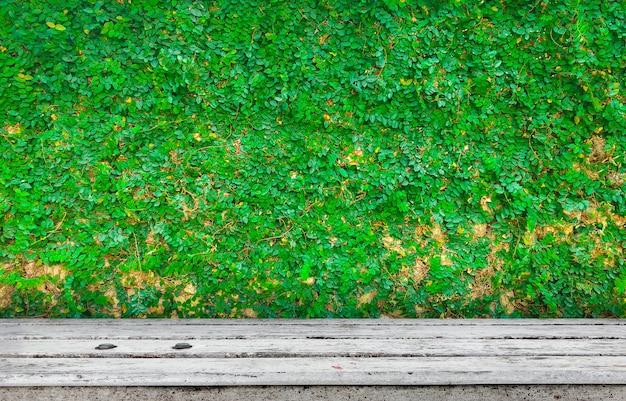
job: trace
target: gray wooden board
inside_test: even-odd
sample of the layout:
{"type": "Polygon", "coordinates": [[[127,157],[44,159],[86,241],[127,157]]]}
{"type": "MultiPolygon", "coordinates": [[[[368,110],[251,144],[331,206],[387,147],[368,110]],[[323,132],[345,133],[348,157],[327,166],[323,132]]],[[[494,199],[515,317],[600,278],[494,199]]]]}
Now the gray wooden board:
{"type": "Polygon", "coordinates": [[[443,385],[626,384],[626,323],[621,320],[249,320],[34,320],[0,320],[0,387],[25,386],[147,386],[374,385],[443,385]],[[116,344],[116,349],[96,350],[96,345],[106,342],[116,344]],[[188,342],[193,348],[182,350],[171,349],[178,342],[188,342]]]}
{"type": "Polygon", "coordinates": [[[348,358],[247,358],[241,359],[205,358],[201,359],[87,358],[0,358],[3,373],[0,386],[98,385],[127,386],[131,385],[160,386],[190,385],[196,386],[267,385],[417,385],[518,384],[626,384],[626,357],[518,357],[496,357],[348,358]]]}
{"type": "Polygon", "coordinates": [[[192,320],[53,320],[34,319],[30,320],[18,319],[14,320],[0,320],[0,339],[98,339],[212,339],[275,338],[292,339],[327,338],[331,339],[350,338],[404,338],[408,339],[431,338],[473,338],[477,339],[508,338],[597,338],[626,339],[626,321],[606,319],[598,320],[492,320],[486,319],[464,320],[414,320],[392,319],[366,320],[361,319],[349,320],[192,320]]]}
{"type": "Polygon", "coordinates": [[[167,340],[117,340],[111,341],[117,348],[106,350],[95,349],[103,340],[82,339],[62,340],[3,340],[0,349],[0,357],[51,358],[115,358],[130,357],[153,358],[238,358],[331,357],[335,356],[352,357],[429,357],[480,356],[520,356],[626,356],[626,346],[621,345],[614,340],[596,339],[493,339],[489,340],[471,339],[375,339],[275,339],[262,338],[234,340],[223,339],[205,340],[191,340],[187,342],[192,348],[180,350],[172,349],[177,341],[167,340]]]}

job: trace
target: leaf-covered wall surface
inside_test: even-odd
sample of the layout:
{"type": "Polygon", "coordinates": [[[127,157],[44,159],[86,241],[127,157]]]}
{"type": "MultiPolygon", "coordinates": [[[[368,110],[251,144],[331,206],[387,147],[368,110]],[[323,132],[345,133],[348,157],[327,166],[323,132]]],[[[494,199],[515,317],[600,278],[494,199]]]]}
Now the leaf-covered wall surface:
{"type": "Polygon", "coordinates": [[[99,317],[591,317],[626,316],[626,171],[626,3],[620,0],[506,1],[449,0],[227,1],[35,1],[1,0],[0,11],[0,316],[99,317]]]}

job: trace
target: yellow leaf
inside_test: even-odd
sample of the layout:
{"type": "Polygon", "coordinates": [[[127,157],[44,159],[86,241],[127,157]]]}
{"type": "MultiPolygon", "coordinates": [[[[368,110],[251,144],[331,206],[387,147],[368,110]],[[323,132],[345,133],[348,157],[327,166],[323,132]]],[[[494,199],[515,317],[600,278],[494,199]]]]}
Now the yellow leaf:
{"type": "Polygon", "coordinates": [[[401,78],[400,81],[401,84],[405,86],[411,85],[414,82],[412,81],[414,80],[410,79],[401,78]]]}
{"type": "Polygon", "coordinates": [[[53,113],[50,117],[51,120],[53,121],[57,121],[58,119],[58,117],[54,114],[53,113]]]}
{"type": "Polygon", "coordinates": [[[360,296],[357,300],[357,307],[361,307],[362,305],[371,303],[373,299],[374,299],[378,292],[379,291],[375,290],[360,296]]]}
{"type": "Polygon", "coordinates": [[[59,24],[56,24],[54,28],[55,29],[59,31],[65,31],[66,29],[63,25],[59,24]]]}
{"type": "Polygon", "coordinates": [[[520,38],[519,36],[516,40],[516,44],[519,44],[522,40],[521,36],[520,38]]]}
{"type": "Polygon", "coordinates": [[[83,32],[86,34],[89,34],[90,32],[90,30],[86,29],[85,28],[83,32]]]}
{"type": "Polygon", "coordinates": [[[22,129],[22,128],[21,124],[17,123],[16,124],[12,126],[10,125],[5,125],[4,127],[6,131],[10,134],[20,134],[22,129]]]}
{"type": "Polygon", "coordinates": [[[53,30],[56,26],[56,24],[52,22],[48,22],[50,21],[46,22],[46,24],[49,28],[53,28],[53,30]]]}
{"type": "Polygon", "coordinates": [[[498,8],[494,6],[495,7],[491,7],[492,11],[497,12],[498,10],[498,8]]]}

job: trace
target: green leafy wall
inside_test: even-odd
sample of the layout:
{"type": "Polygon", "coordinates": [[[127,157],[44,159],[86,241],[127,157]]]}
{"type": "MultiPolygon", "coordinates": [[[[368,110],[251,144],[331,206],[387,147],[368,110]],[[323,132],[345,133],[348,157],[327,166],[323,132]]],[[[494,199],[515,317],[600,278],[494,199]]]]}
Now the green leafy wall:
{"type": "Polygon", "coordinates": [[[435,1],[158,1],[154,0],[52,1],[0,0],[0,316],[101,317],[574,317],[626,316],[626,213],[624,156],[626,152],[626,3],[620,0],[506,1],[449,0],[435,1]]]}

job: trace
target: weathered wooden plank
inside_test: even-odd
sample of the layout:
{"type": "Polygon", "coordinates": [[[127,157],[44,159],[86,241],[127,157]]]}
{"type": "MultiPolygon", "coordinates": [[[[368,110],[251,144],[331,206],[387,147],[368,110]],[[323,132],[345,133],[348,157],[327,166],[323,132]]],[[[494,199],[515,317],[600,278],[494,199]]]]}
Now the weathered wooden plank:
{"type": "Polygon", "coordinates": [[[0,401],[39,401],[62,400],[119,401],[123,400],[212,401],[317,401],[322,400],[345,401],[363,400],[374,401],[441,401],[445,400],[480,401],[553,401],[557,400],[578,401],[626,401],[626,386],[614,385],[518,385],[478,386],[466,385],[464,386],[263,386],[197,387],[28,387],[0,387],[0,401]]]}
{"type": "Polygon", "coordinates": [[[228,320],[0,320],[0,386],[170,386],[349,385],[413,385],[616,384],[626,385],[626,325],[620,320],[577,321],[537,320],[528,321],[464,320],[443,321],[423,320],[228,320]],[[108,350],[95,350],[101,342],[112,342],[118,347],[108,350]],[[172,350],[174,343],[188,341],[193,348],[172,350]]]}
{"type": "Polygon", "coordinates": [[[114,340],[116,348],[107,350],[96,350],[101,341],[79,339],[75,340],[4,340],[0,349],[0,357],[25,358],[159,358],[274,358],[297,357],[301,358],[324,357],[415,357],[520,356],[626,356],[626,348],[621,340],[569,339],[540,340],[514,339],[496,339],[490,340],[468,339],[275,339],[256,339],[228,340],[196,340],[188,341],[192,348],[181,350],[172,349],[176,342],[169,340],[114,340]]]}
{"type": "Polygon", "coordinates": [[[167,339],[174,340],[248,338],[281,338],[286,339],[309,338],[389,338],[421,339],[428,338],[479,338],[484,339],[507,338],[567,338],[626,339],[626,326],[623,320],[604,320],[591,324],[587,321],[583,324],[577,324],[572,321],[566,324],[553,320],[548,321],[536,320],[522,325],[520,321],[510,320],[511,324],[498,323],[494,320],[482,320],[458,321],[458,326],[451,323],[439,324],[435,321],[407,320],[364,320],[314,320],[304,321],[272,320],[268,321],[256,320],[223,321],[217,320],[83,320],[45,320],[25,321],[0,321],[0,340],[35,339],[167,339]]]}
{"type": "Polygon", "coordinates": [[[0,386],[46,386],[62,384],[68,386],[184,386],[281,385],[433,385],[564,384],[626,384],[626,357],[622,356],[578,357],[506,357],[422,358],[287,358],[203,359],[49,358],[0,358],[0,364],[4,372],[0,378],[0,386]]]}

